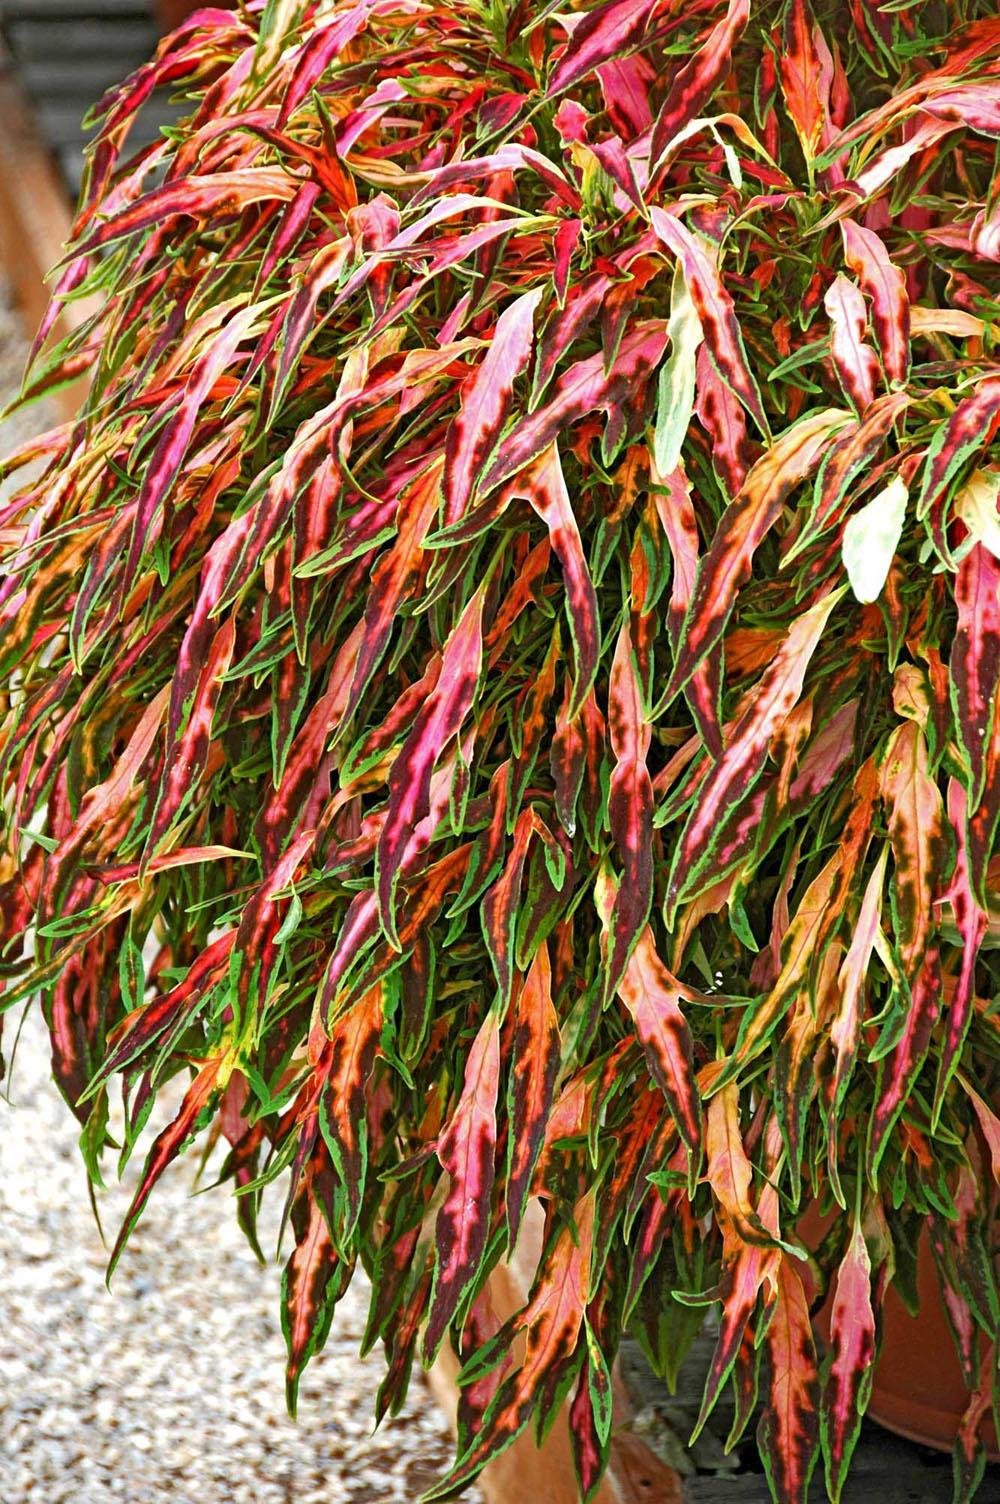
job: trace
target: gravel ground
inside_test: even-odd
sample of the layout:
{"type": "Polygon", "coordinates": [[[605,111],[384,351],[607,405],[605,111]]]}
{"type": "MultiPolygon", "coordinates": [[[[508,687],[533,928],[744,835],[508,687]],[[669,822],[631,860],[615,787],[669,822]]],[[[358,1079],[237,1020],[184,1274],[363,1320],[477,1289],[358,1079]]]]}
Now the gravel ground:
{"type": "MultiPolygon", "coordinates": [[[[48,1077],[47,1039],[38,1009],[30,1010],[0,1108],[0,1266],[6,1278],[0,1310],[0,1502],[6,1504],[304,1504],[412,1504],[452,1459],[451,1441],[434,1400],[416,1375],[404,1411],[373,1435],[370,1428],[383,1365],[377,1352],[363,1363],[356,1357],[367,1308],[368,1289],[359,1277],[339,1306],[326,1350],[309,1366],[301,1383],[297,1423],[285,1414],[278,1264],[260,1268],[242,1237],[226,1191],[192,1197],[193,1154],[166,1171],[123,1256],[109,1294],[103,1281],[107,1255],[89,1204],[75,1121],[48,1077]]],[[[147,1142],[165,1118],[159,1111],[139,1144],[122,1182],[98,1197],[104,1231],[113,1238],[136,1185],[147,1142]]],[[[25,348],[0,291],[0,407],[15,389],[25,348]]],[[[0,425],[0,453],[53,417],[41,411],[0,425]]],[[[261,1245],[274,1250],[282,1191],[279,1185],[261,1208],[261,1245]]],[[[4,1042],[8,1060],[16,1022],[8,1018],[4,1042]]]]}

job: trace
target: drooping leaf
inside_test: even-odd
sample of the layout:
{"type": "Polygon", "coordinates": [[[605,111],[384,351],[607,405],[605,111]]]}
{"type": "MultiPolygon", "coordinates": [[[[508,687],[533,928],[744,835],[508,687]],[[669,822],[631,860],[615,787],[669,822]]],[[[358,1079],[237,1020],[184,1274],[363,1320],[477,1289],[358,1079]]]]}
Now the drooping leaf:
{"type": "Polygon", "coordinates": [[[830,1349],[824,1368],[823,1400],[821,1413],[823,1450],[828,1494],[834,1504],[839,1504],[871,1387],[875,1358],[875,1322],[871,1294],[871,1264],[860,1221],[856,1221],[845,1253],[837,1272],[830,1323],[830,1349]]]}
{"type": "Polygon", "coordinates": [[[422,1348],[428,1361],[436,1352],[461,1299],[477,1275],[487,1240],[496,1146],[496,1106],[500,1068],[498,1019],[491,1011],[477,1035],[466,1064],[463,1087],[457,1107],[437,1145],[437,1158],[451,1181],[435,1223],[435,1265],[428,1320],[422,1348]]]}

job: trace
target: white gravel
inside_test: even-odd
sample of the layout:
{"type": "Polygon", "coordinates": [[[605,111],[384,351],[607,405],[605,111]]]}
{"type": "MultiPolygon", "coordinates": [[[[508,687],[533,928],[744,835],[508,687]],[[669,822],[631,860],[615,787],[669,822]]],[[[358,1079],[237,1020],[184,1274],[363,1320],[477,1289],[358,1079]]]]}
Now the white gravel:
{"type": "MultiPolygon", "coordinates": [[[[38,1009],[30,1010],[0,1108],[0,1502],[12,1504],[412,1504],[452,1460],[452,1445],[444,1421],[417,1372],[404,1411],[372,1435],[374,1400],[383,1369],[378,1351],[363,1363],[356,1357],[367,1308],[368,1288],[359,1276],[338,1308],[327,1347],[308,1367],[300,1385],[298,1422],[291,1421],[284,1408],[284,1345],[279,1326],[279,1264],[259,1267],[236,1224],[233,1203],[225,1190],[191,1196],[197,1150],[166,1171],[130,1241],[108,1292],[103,1281],[107,1255],[91,1211],[74,1119],[49,1078],[46,1032],[38,1009]]],[[[109,1190],[97,1196],[105,1234],[112,1240],[136,1185],[148,1140],[166,1118],[158,1110],[119,1186],[108,1163],[109,1190]]],[[[24,347],[0,291],[0,407],[19,372],[24,347]]],[[[273,1255],[283,1186],[266,1195],[261,1215],[261,1246],[273,1255]]],[[[4,1049],[9,1060],[17,1019],[5,1018],[4,1049]]],[[[0,424],[0,452],[14,440],[10,425],[0,424]]]]}

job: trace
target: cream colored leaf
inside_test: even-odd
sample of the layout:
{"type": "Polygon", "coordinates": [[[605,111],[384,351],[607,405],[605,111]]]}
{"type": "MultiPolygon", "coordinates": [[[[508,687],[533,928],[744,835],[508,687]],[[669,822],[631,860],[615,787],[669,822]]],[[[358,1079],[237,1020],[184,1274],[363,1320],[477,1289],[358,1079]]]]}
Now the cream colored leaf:
{"type": "Polygon", "coordinates": [[[885,583],[902,531],[909,492],[902,478],[897,476],[869,502],[849,519],[845,527],[842,545],[843,560],[854,595],[860,602],[869,603],[877,599],[885,583]]]}

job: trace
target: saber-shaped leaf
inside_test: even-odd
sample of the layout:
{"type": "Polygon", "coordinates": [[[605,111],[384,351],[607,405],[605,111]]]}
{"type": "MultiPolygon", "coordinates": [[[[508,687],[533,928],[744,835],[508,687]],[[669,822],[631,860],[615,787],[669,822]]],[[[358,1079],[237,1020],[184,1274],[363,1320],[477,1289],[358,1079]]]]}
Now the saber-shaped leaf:
{"type": "Polygon", "coordinates": [[[987,1146],[990,1156],[993,1179],[1000,1187],[1000,1118],[979,1094],[973,1088],[969,1082],[959,1075],[958,1079],[975,1112],[977,1120],[987,1146]]]}
{"type": "Polygon", "coordinates": [[[654,122],[650,145],[650,191],[657,186],[664,154],[679,131],[703,113],[705,107],[730,70],[733,45],[746,27],[750,14],[750,0],[730,0],[725,16],[714,26],[703,44],[671,77],[669,90],[654,122]]]}
{"type": "Polygon", "coordinates": [[[330,1328],[335,1303],[351,1271],[341,1266],[331,1235],[322,1201],[309,1174],[291,1215],[296,1231],[296,1244],[283,1270],[281,1296],[281,1323],[287,1349],[286,1376],[286,1400],[290,1415],[296,1416],[298,1387],[302,1372],[311,1357],[323,1346],[330,1328]]]}
{"type": "Polygon", "coordinates": [[[534,338],[534,316],[543,291],[538,287],[516,299],[500,316],[486,355],[463,390],[460,413],[452,420],[446,440],[443,477],[444,522],[451,525],[463,516],[475,491],[476,485],[496,449],[503,427],[511,411],[515,380],[525,369],[532,353],[534,338]]]}
{"type": "Polygon", "coordinates": [[[119,818],[155,741],[168,704],[170,685],[165,685],[147,705],[125,748],[108,777],[101,783],[89,789],[82,799],[77,819],[60,839],[57,847],[45,861],[39,899],[41,916],[51,917],[68,865],[84,845],[89,835],[96,827],[119,818]]]}
{"type": "Polygon", "coordinates": [[[979,541],[960,560],[955,578],[954,595],[957,617],[949,664],[956,732],[968,769],[968,798],[971,806],[977,806],[985,790],[988,757],[1000,687],[1000,560],[979,541]]]}
{"type": "Polygon", "coordinates": [[[903,273],[891,260],[884,243],[874,231],[845,218],[841,222],[845,256],[848,265],[858,278],[862,289],[872,301],[872,322],[877,347],[880,351],[889,382],[906,382],[910,360],[910,307],[903,273]]]}
{"type": "Polygon", "coordinates": [[[329,1070],[319,1105],[319,1126],[346,1195],[348,1212],[340,1236],[346,1241],[352,1236],[360,1211],[367,1167],[368,1115],[367,1085],[373,1068],[383,1023],[382,986],[377,986],[335,1023],[331,1033],[329,1070]]]}
{"type": "Polygon", "coordinates": [[[697,368],[697,355],[703,339],[701,325],[680,260],[675,264],[668,329],[671,350],[660,368],[653,450],[656,466],[661,473],[669,475],[677,468],[693,411],[697,368]]]}
{"type": "Polygon", "coordinates": [[[837,1161],[837,1130],[842,1102],[853,1071],[859,1045],[868,967],[878,934],[881,917],[885,876],[889,847],[884,847],[866,886],[851,942],[838,975],[839,999],[818,1064],[818,1073],[827,1110],[828,1162],[832,1184],[839,1201],[843,1204],[837,1161]]]}
{"type": "Polygon", "coordinates": [[[575,20],[570,37],[552,73],[546,92],[547,98],[553,98],[577,81],[626,50],[640,37],[657,0],[606,0],[575,20]]]}
{"type": "Polygon", "coordinates": [[[506,1210],[510,1249],[514,1249],[534,1170],[542,1147],[560,1068],[560,1032],[551,992],[551,966],[545,941],[541,943],[517,999],[511,1069],[508,1080],[507,1097],[509,1117],[506,1210]]]}
{"type": "Polygon", "coordinates": [[[828,45],[814,18],[808,0],[790,0],[786,7],[781,50],[779,54],[779,71],[785,103],[799,139],[806,162],[810,167],[827,129],[830,89],[833,79],[833,62],[828,45]]]}
{"type": "Polygon", "coordinates": [[[481,910],[482,929],[496,976],[501,1010],[505,1010],[510,999],[514,976],[514,951],[524,869],[531,837],[539,831],[539,822],[532,809],[526,808],[518,815],[512,844],[502,871],[484,895],[481,910]]]}
{"type": "Polygon", "coordinates": [[[860,1220],[855,1220],[849,1244],[838,1269],[831,1315],[829,1353],[825,1363],[821,1416],[821,1436],[828,1494],[832,1504],[839,1504],[869,1396],[874,1370],[875,1348],[875,1321],[871,1295],[871,1264],[860,1220]]]}
{"type": "Polygon", "coordinates": [[[870,1182],[874,1185],[880,1162],[888,1143],[889,1135],[903,1109],[927,1054],[933,1028],[940,1012],[941,974],[938,949],[932,945],[926,950],[919,973],[912,984],[909,1009],[903,1033],[893,1052],[879,1063],[876,1102],[870,1119],[868,1143],[868,1172],[870,1182]]]}
{"type": "Polygon", "coordinates": [[[119,1027],[108,1043],[112,1046],[90,1085],[88,1096],[113,1073],[120,1072],[146,1050],[167,1030],[182,1020],[191,1018],[205,996],[226,972],[236,933],[234,928],[216,938],[202,950],[193,962],[185,977],[161,997],[134,1009],[119,1027]]]}
{"type": "Polygon", "coordinates": [[[628,959],[648,918],[653,890],[652,816],[654,796],[646,759],[652,737],[633,655],[629,624],[626,619],[620,631],[610,675],[608,717],[609,736],[616,761],[611,774],[607,818],[621,865],[621,878],[604,934],[605,972],[603,994],[608,1000],[618,987],[628,959]]]}
{"type": "Polygon", "coordinates": [[[782,965],[773,986],[760,1004],[748,1009],[741,1023],[734,1049],[719,1078],[723,1082],[733,1077],[743,1065],[759,1052],[795,998],[805,991],[811,995],[815,972],[826,942],[840,921],[840,904],[845,886],[843,854],[836,851],[806,888],[781,944],[782,965]]]}
{"type": "Polygon", "coordinates": [[[750,371],[733,301],[703,243],[678,219],[655,207],[650,212],[653,229],[670,251],[678,258],[706,345],[721,376],[752,417],[766,439],[770,434],[757,384],[750,371]]]}
{"type": "Polygon", "coordinates": [[[87,256],[104,246],[153,225],[160,225],[179,214],[209,218],[215,210],[241,210],[263,201],[287,201],[292,199],[301,185],[301,180],[281,169],[264,167],[247,167],[227,172],[198,175],[173,181],[154,189],[102,223],[77,249],[78,255],[87,256]]]}
{"type": "Polygon", "coordinates": [[[661,710],[680,693],[696,669],[722,637],[742,585],[747,580],[757,548],[778,519],[791,492],[814,468],[835,433],[853,420],[853,415],[845,409],[830,408],[808,415],[781,435],[751,469],[741,492],[725,510],[709,548],[703,556],[673,668],[659,704],[661,710]]]}
{"type": "Polygon", "coordinates": [[[478,1274],[490,1227],[490,1209],[495,1170],[496,1136],[496,1108],[500,1065],[498,1015],[490,1011],[469,1052],[460,1100],[437,1146],[437,1158],[451,1181],[435,1223],[435,1262],[428,1320],[423,1339],[424,1362],[432,1360],[465,1292],[478,1274]]]}
{"type": "Polygon", "coordinates": [[[928,448],[917,514],[923,519],[946,494],[962,467],[972,454],[989,443],[1000,424],[1000,376],[989,376],[978,384],[973,394],[960,401],[946,421],[938,426],[928,448]]]}
{"type": "MultiPolygon", "coordinates": [[[[695,1173],[700,1154],[702,1118],[700,1097],[695,1078],[693,1043],[680,1003],[696,995],[669,972],[658,954],[650,925],[644,926],[617,988],[618,993],[632,1018],[651,1073],[665,1097],[682,1140],[695,1157],[695,1173]]],[[[613,910],[614,887],[606,873],[600,873],[594,894],[602,921],[607,923],[613,910]]]]}
{"type": "Polygon", "coordinates": [[[142,478],[127,558],[118,592],[123,599],[133,587],[142,555],[158,537],[162,523],[162,509],[170,489],[178,475],[195,431],[199,414],[211,390],[222,375],[231,368],[238,348],[259,316],[257,308],[253,306],[232,314],[209,342],[206,350],[191,372],[176,410],[165,425],[142,478]]]}
{"type": "Polygon", "coordinates": [[[736,1082],[730,1082],[711,1097],[707,1109],[705,1133],[706,1170],[705,1177],[738,1237],[745,1243],[772,1246],[775,1238],[761,1220],[750,1199],[752,1169],[744,1144],[740,1126],[740,1088],[736,1082]]]}
{"type": "Polygon", "coordinates": [[[401,607],[419,587],[429,556],[423,549],[424,540],[436,517],[440,500],[441,462],[439,457],[400,492],[396,518],[397,534],[391,545],[380,557],[372,573],[371,586],[365,610],[363,638],[358,649],[349,699],[344,710],[344,719],[348,720],[356,710],[382,660],[401,607]]]}
{"type": "Polygon", "coordinates": [[[935,1090],[934,1113],[936,1121],[942,1105],[943,1097],[961,1056],[973,1010],[976,962],[988,923],[988,915],[980,906],[972,886],[968,860],[967,823],[968,799],[963,785],[955,778],[949,780],[947,798],[948,815],[956,845],[956,856],[947,894],[962,945],[961,969],[949,1004],[935,1090]]]}
{"type": "Polygon", "coordinates": [[[207,766],[214,715],[222,690],[224,678],[231,662],[235,639],[235,621],[231,617],[214,633],[206,660],[193,662],[182,654],[173,678],[162,775],[145,848],[146,853],[152,854],[184,801],[198,786],[207,766]],[[186,723],[182,719],[187,708],[186,723]]]}
{"type": "MultiPolygon", "coordinates": [[[[667,617],[667,629],[672,649],[676,652],[696,579],[699,554],[699,539],[690,486],[681,465],[658,482],[654,494],[655,508],[667,540],[673,565],[670,600],[667,617]]],[[[724,748],[719,723],[719,664],[717,659],[709,658],[694,672],[686,690],[686,696],[706,749],[714,759],[720,757],[724,748]]],[[[728,395],[728,390],[715,378],[718,385],[728,395]]]]}
{"type": "Polygon", "coordinates": [[[694,886],[730,814],[745,799],[763,770],[771,738],[800,698],[806,670],[828,619],[843,594],[843,589],[830,591],[794,623],[769,669],[765,672],[748,707],[731,732],[721,759],[710,769],[675,846],[668,882],[664,917],[669,929],[673,927],[677,906],[694,886]]]}
{"type": "Polygon", "coordinates": [[[576,1353],[589,1296],[590,1267],[593,1244],[595,1196],[592,1190],[574,1207],[572,1225],[565,1225],[551,1246],[540,1269],[528,1304],[497,1337],[511,1340],[522,1330],[525,1334],[525,1355],[522,1365],[504,1381],[484,1415],[479,1433],[448,1474],[423,1496],[426,1504],[446,1499],[470,1482],[490,1459],[514,1442],[538,1409],[550,1409],[560,1393],[560,1385],[576,1353]]]}
{"type": "Polygon", "coordinates": [[[938,787],[928,772],[928,754],[925,736],[916,721],[907,721],[892,735],[880,771],[881,793],[886,808],[895,869],[891,891],[895,933],[907,976],[911,982],[919,970],[933,926],[932,902],[947,850],[943,801],[938,787]]]}
{"type": "Polygon", "coordinates": [[[862,295],[856,286],[842,274],[838,274],[824,295],[824,306],[831,322],[831,353],[842,388],[859,413],[863,414],[874,399],[874,384],[879,369],[876,353],[864,340],[868,319],[862,295]]]}
{"type": "MultiPolygon", "coordinates": [[[[766,1323],[776,1297],[778,1268],[782,1255],[779,1247],[748,1243],[729,1228],[722,1275],[715,1297],[721,1301],[718,1335],[706,1379],[698,1418],[689,1443],[693,1443],[703,1428],[736,1361],[750,1321],[757,1309],[760,1297],[763,1291],[761,1322],[766,1323]]],[[[770,1203],[776,1201],[775,1192],[767,1186],[761,1198],[761,1210],[765,1209],[765,1197],[770,1203]]]]}
{"type": "Polygon", "coordinates": [[[639,397],[661,357],[666,343],[666,321],[651,320],[640,323],[624,335],[610,371],[606,370],[603,351],[572,364],[557,380],[549,401],[513,426],[479,484],[479,494],[486,495],[547,449],[572,424],[598,409],[609,413],[609,421],[605,441],[605,452],[614,451],[625,432],[630,432],[640,410],[639,397]]]}
{"type": "Polygon", "coordinates": [[[458,733],[473,703],[480,677],[482,662],[482,613],[485,587],[481,586],[470,600],[444,647],[439,678],[391,768],[386,819],[378,844],[376,859],[376,884],[379,918],[384,934],[396,950],[400,947],[396,928],[394,896],[401,860],[416,826],[428,811],[432,771],[448,742],[458,733]]]}
{"type": "Polygon", "coordinates": [[[777,1269],[777,1298],[767,1330],[767,1345],[770,1362],[770,1389],[758,1431],[758,1442],[773,1496],[784,1504],[806,1504],[810,1478],[817,1458],[819,1441],[818,1405],[820,1396],[815,1345],[810,1322],[808,1304],[800,1275],[788,1257],[783,1257],[777,1269]]]}
{"type": "Polygon", "coordinates": [[[600,654],[600,628],[595,590],[585,556],[579,529],[567,488],[557,446],[554,442],[505,489],[504,499],[525,498],[548,528],[551,547],[562,568],[565,585],[565,611],[570,630],[573,659],[573,674],[571,696],[567,713],[571,719],[577,715],[596,677],[600,654]]]}
{"type": "Polygon", "coordinates": [[[742,489],[755,452],[748,437],[744,410],[718,372],[702,341],[696,356],[697,384],[695,409],[699,422],[711,439],[712,465],[728,498],[735,498],[742,489]]]}
{"type": "Polygon", "coordinates": [[[783,555],[784,565],[790,564],[826,530],[835,524],[849,505],[851,485],[882,449],[889,433],[909,406],[911,399],[906,392],[892,392],[876,398],[860,422],[850,424],[829,448],[816,477],[810,511],[800,531],[783,555]]]}
{"type": "Polygon", "coordinates": [[[109,1284],[128,1238],[139,1219],[153,1188],[165,1169],[207,1122],[214,1109],[225,1080],[223,1069],[227,1057],[221,1053],[203,1063],[185,1095],[176,1117],[158,1136],[151,1147],[144,1165],[141,1180],[121,1227],[108,1264],[106,1278],[109,1284]]]}

